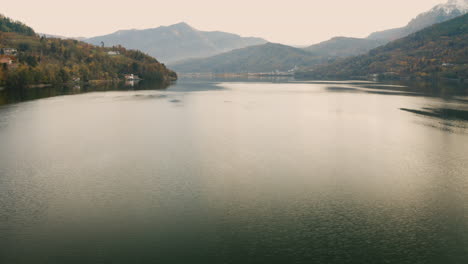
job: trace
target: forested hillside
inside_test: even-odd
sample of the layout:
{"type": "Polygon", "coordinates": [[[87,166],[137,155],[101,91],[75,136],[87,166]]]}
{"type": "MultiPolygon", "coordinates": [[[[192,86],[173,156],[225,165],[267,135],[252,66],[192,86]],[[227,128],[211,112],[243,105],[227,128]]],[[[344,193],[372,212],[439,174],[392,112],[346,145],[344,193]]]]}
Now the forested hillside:
{"type": "Polygon", "coordinates": [[[395,28],[372,33],[368,37],[368,39],[377,40],[390,41],[402,38],[435,24],[444,22],[460,16],[466,14],[468,11],[468,0],[448,0],[447,2],[434,6],[432,9],[420,14],[409,22],[406,26],[399,28],[395,28]]]}
{"type": "Polygon", "coordinates": [[[11,19],[0,14],[0,31],[3,32],[14,32],[19,33],[25,35],[32,36],[36,35],[33,29],[18,21],[15,21],[11,19]]]}
{"type": "Polygon", "coordinates": [[[323,63],[327,59],[320,56],[317,56],[304,50],[284,45],[272,43],[254,46],[236,50],[207,58],[195,59],[171,65],[175,70],[186,73],[260,73],[278,71],[287,71],[297,67],[313,65],[319,63],[323,63]]]}
{"type": "Polygon", "coordinates": [[[404,38],[392,42],[382,47],[377,48],[364,55],[341,60],[330,64],[316,66],[308,70],[297,73],[298,77],[319,79],[342,78],[351,78],[369,76],[376,76],[384,78],[424,78],[428,79],[441,78],[468,79],[468,14],[443,23],[437,24],[404,38]]]}
{"type": "Polygon", "coordinates": [[[335,37],[331,39],[305,48],[305,50],[318,55],[325,57],[332,57],[330,58],[343,57],[354,56],[364,54],[373,49],[386,43],[380,40],[365,39],[345,37],[335,37]]]}
{"type": "Polygon", "coordinates": [[[136,74],[143,78],[164,82],[176,79],[177,75],[155,59],[139,51],[129,50],[121,47],[105,48],[99,47],[75,40],[64,40],[53,38],[40,37],[30,28],[23,24],[2,16],[0,20],[0,57],[1,61],[0,74],[0,84],[10,87],[16,87],[34,84],[45,84],[64,83],[72,81],[109,80],[123,78],[125,74],[136,74]]]}

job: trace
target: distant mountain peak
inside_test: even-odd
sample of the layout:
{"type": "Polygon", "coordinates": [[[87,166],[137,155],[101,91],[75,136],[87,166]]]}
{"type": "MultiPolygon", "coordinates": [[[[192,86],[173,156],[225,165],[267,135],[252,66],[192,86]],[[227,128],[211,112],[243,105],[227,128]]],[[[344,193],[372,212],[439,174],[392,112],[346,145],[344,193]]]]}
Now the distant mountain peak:
{"type": "Polygon", "coordinates": [[[373,39],[381,39],[389,41],[404,37],[410,34],[435,24],[444,22],[454,18],[468,13],[468,0],[447,0],[447,2],[445,3],[434,6],[434,7],[426,12],[420,14],[410,21],[405,27],[386,30],[372,33],[368,38],[373,39]]]}
{"type": "Polygon", "coordinates": [[[136,29],[126,29],[122,30],[119,30],[115,32],[114,33],[114,34],[119,35],[120,35],[130,32],[138,30],[136,29]]]}
{"type": "Polygon", "coordinates": [[[459,12],[463,14],[468,12],[468,0],[448,0],[448,2],[444,4],[440,4],[436,6],[429,11],[427,12],[442,11],[447,14],[450,14],[454,12],[454,11],[459,12]]]}
{"type": "Polygon", "coordinates": [[[99,45],[104,42],[106,46],[122,45],[127,48],[140,50],[167,63],[171,63],[187,59],[194,58],[207,57],[236,49],[254,45],[267,43],[264,39],[256,38],[246,38],[235,34],[217,31],[218,32],[202,31],[194,28],[187,23],[182,21],[176,24],[154,28],[134,30],[122,30],[111,34],[85,39],[89,43],[99,45]]]}
{"type": "Polygon", "coordinates": [[[456,6],[459,9],[464,10],[462,9],[467,10],[468,8],[468,0],[449,0],[447,4],[456,6]]]}
{"type": "Polygon", "coordinates": [[[176,24],[174,24],[168,27],[177,28],[186,28],[195,29],[188,24],[189,23],[184,22],[180,22],[176,24]]]}
{"type": "Polygon", "coordinates": [[[362,77],[367,76],[374,78],[380,76],[384,78],[392,78],[437,79],[447,78],[463,80],[468,78],[468,72],[463,63],[467,61],[467,56],[465,48],[468,44],[468,33],[466,29],[468,22],[468,14],[466,14],[444,22],[438,23],[381,47],[376,48],[364,55],[350,58],[314,67],[309,70],[298,74],[301,77],[320,79],[352,78],[358,76],[362,77]],[[419,63],[423,59],[426,63],[419,63]]]}
{"type": "Polygon", "coordinates": [[[263,45],[268,46],[280,47],[282,46],[286,47],[288,45],[284,45],[279,43],[270,42],[268,42],[263,45]]]}

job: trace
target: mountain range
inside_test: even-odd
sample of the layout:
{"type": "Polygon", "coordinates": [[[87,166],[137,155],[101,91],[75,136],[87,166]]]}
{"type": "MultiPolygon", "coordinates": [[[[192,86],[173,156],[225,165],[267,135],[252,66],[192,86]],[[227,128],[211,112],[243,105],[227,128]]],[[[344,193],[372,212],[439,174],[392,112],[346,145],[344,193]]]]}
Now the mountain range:
{"type": "Polygon", "coordinates": [[[468,13],[468,0],[450,0],[444,4],[440,4],[434,7],[430,10],[419,15],[413,19],[404,27],[386,30],[370,34],[367,39],[391,41],[401,38],[425,28],[434,24],[443,22],[462,15],[468,13]]]}
{"type": "Polygon", "coordinates": [[[355,78],[359,78],[373,76],[380,79],[391,78],[410,78],[433,79],[441,78],[458,79],[468,79],[468,14],[431,26],[408,36],[394,41],[384,46],[372,50],[368,53],[364,55],[339,60],[333,63],[316,66],[309,70],[296,73],[298,77],[318,79],[355,78]]]}
{"type": "Polygon", "coordinates": [[[182,73],[212,72],[216,73],[221,72],[267,72],[277,70],[282,71],[295,66],[302,67],[310,67],[325,63],[331,63],[342,58],[362,55],[378,47],[386,44],[392,41],[409,35],[434,24],[446,21],[467,13],[468,11],[468,0],[449,0],[447,3],[438,5],[430,10],[419,15],[409,22],[407,26],[400,28],[373,33],[367,38],[336,37],[324,42],[309,46],[303,49],[309,54],[304,54],[302,59],[298,58],[299,51],[295,48],[283,46],[279,47],[272,44],[261,45],[232,51],[212,57],[193,60],[187,60],[182,62],[169,64],[176,70],[182,73]],[[275,52],[271,52],[272,47],[276,47],[275,52]],[[265,58],[266,54],[272,57],[265,58]]]}
{"type": "MultiPolygon", "coordinates": [[[[446,22],[462,16],[468,12],[468,0],[448,0],[447,3],[438,5],[412,19],[406,26],[372,33],[366,38],[336,37],[326,41],[303,48],[298,48],[275,43],[269,43],[266,39],[251,37],[242,37],[235,34],[218,31],[204,31],[198,30],[183,22],[175,25],[139,30],[121,30],[111,34],[84,39],[85,42],[99,46],[113,47],[108,50],[126,48],[139,50],[169,65],[177,71],[183,73],[252,73],[296,70],[301,67],[302,72],[318,76],[332,76],[333,67],[337,76],[360,74],[359,69],[347,70],[350,65],[362,67],[373,73],[392,72],[428,73],[429,69],[419,66],[427,63],[415,62],[415,58],[432,58],[436,66],[443,60],[450,64],[456,61],[452,55],[446,55],[451,51],[442,45],[459,48],[457,42],[450,42],[452,36],[440,34],[444,41],[433,40],[436,44],[432,47],[440,53],[431,55],[427,45],[424,41],[432,38],[424,38],[417,48],[413,48],[414,41],[409,41],[405,37],[415,35],[420,36],[419,31],[436,24],[446,22]],[[414,68],[403,70],[396,66],[390,68],[388,63],[404,64],[408,63],[414,68]],[[387,60],[390,55],[403,61],[387,60]],[[406,41],[400,42],[402,38],[413,44],[406,45],[406,41]],[[363,58],[367,58],[368,65],[362,62],[363,58]],[[326,69],[319,75],[319,68],[326,69]],[[344,69],[339,70],[337,64],[344,69]],[[390,52],[388,47],[394,47],[390,52]],[[399,49],[401,54],[397,53],[399,49]]],[[[464,41],[463,37],[456,35],[456,41],[464,41]]],[[[463,59],[467,57],[464,53],[457,53],[463,59]]],[[[458,61],[455,65],[464,65],[458,61]]],[[[52,36],[61,39],[65,37],[52,36]]]]}
{"type": "Polygon", "coordinates": [[[337,57],[339,58],[344,57],[362,55],[373,49],[397,39],[402,38],[434,24],[444,22],[467,13],[468,11],[468,0],[450,0],[446,3],[437,5],[430,10],[419,15],[410,21],[406,26],[372,33],[366,38],[336,37],[324,42],[305,48],[306,50],[314,52],[320,52],[323,56],[337,57]]]}
{"type": "Polygon", "coordinates": [[[358,55],[363,54],[367,52],[372,49],[382,45],[386,43],[386,41],[377,39],[375,40],[371,39],[367,39],[346,37],[335,37],[331,39],[305,48],[303,49],[307,51],[318,55],[330,57],[344,57],[358,55]]]}
{"type": "Polygon", "coordinates": [[[205,58],[190,59],[169,64],[172,69],[182,73],[261,73],[277,71],[283,72],[300,67],[305,67],[325,63],[332,62],[340,58],[363,54],[372,49],[386,43],[386,41],[355,38],[341,37],[336,37],[324,42],[304,48],[297,48],[285,45],[274,43],[269,43],[238,49],[213,56],[205,58]]]}
{"type": "Polygon", "coordinates": [[[201,31],[194,28],[184,22],[174,25],[142,30],[123,30],[107,35],[90,38],[84,41],[96,45],[114,46],[121,45],[127,48],[140,50],[166,63],[170,63],[191,58],[207,57],[236,49],[254,45],[265,44],[266,40],[260,38],[246,37],[242,37],[238,35],[219,31],[201,31]]]}
{"type": "MultiPolygon", "coordinates": [[[[265,45],[265,52],[258,45],[269,43],[266,39],[251,37],[242,37],[235,34],[218,31],[200,31],[183,22],[175,25],[139,30],[121,30],[111,34],[85,39],[83,40],[94,45],[116,46],[121,45],[127,48],[140,50],[169,65],[173,65],[182,71],[189,70],[199,72],[207,72],[211,67],[201,67],[197,69],[192,66],[195,62],[208,66],[210,61],[217,61],[224,57],[232,59],[224,64],[212,67],[217,71],[232,69],[237,69],[243,72],[251,70],[253,63],[242,63],[242,58],[253,60],[248,54],[255,57],[254,50],[259,52],[258,58],[266,62],[261,56],[268,53],[272,45],[265,45]],[[243,68],[233,65],[234,61],[247,65],[243,68]],[[209,58],[226,52],[226,56],[209,58]],[[252,49],[242,49],[252,46],[258,46],[252,49]],[[207,61],[197,60],[200,58],[207,58],[207,61]],[[237,50],[241,48],[242,52],[237,50]],[[183,66],[186,62],[187,66],[183,66]]],[[[326,41],[303,48],[310,53],[314,59],[307,58],[297,61],[298,67],[305,61],[312,63],[310,66],[320,63],[333,61],[338,58],[361,55],[373,49],[389,42],[406,36],[434,24],[446,21],[468,12],[468,0],[448,0],[447,3],[438,5],[412,19],[406,26],[372,33],[366,38],[336,37],[326,41]]],[[[296,53],[283,47],[282,52],[271,55],[277,57],[270,60],[277,62],[278,70],[290,67],[296,53]],[[285,59],[289,53],[292,57],[285,60],[283,64],[279,63],[280,59],[285,59]]],[[[256,63],[260,67],[254,70],[258,72],[270,68],[270,65],[260,65],[256,63]]]]}
{"type": "Polygon", "coordinates": [[[306,50],[320,52],[325,55],[340,57],[354,56],[364,54],[372,49],[385,44],[389,42],[409,35],[432,25],[446,21],[462,15],[468,13],[468,0],[450,0],[446,3],[437,5],[428,11],[420,14],[410,21],[406,26],[372,33],[366,38],[336,37],[324,42],[305,48],[306,50]]]}
{"type": "Polygon", "coordinates": [[[262,45],[252,46],[232,51],[207,58],[194,59],[179,63],[172,64],[170,67],[179,72],[188,73],[241,73],[258,72],[287,71],[297,67],[305,66],[321,62],[322,57],[318,57],[302,49],[275,43],[267,43],[262,45]]]}

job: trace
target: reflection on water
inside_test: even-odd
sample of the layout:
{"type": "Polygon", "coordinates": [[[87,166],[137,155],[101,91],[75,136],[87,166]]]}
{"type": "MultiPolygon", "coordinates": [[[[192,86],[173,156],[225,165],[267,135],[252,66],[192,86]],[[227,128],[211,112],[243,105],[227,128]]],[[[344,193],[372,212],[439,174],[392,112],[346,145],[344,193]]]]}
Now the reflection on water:
{"type": "Polygon", "coordinates": [[[149,81],[136,82],[132,81],[133,82],[127,82],[115,83],[109,82],[91,83],[79,85],[73,84],[33,88],[13,89],[8,89],[0,90],[0,106],[3,105],[26,101],[65,95],[70,95],[93,92],[114,91],[141,90],[147,90],[164,89],[168,87],[168,85],[149,81]]]}
{"type": "Polygon", "coordinates": [[[85,87],[43,91],[28,90],[21,96],[3,100],[10,104],[0,107],[0,263],[322,263],[468,263],[468,159],[467,108],[465,87],[445,88],[449,92],[439,96],[422,88],[363,82],[294,82],[238,80],[183,80],[165,89],[148,84],[147,89],[127,88],[92,89],[85,87]],[[47,97],[47,96],[74,94],[18,103],[13,102],[47,97]]]}
{"type": "Polygon", "coordinates": [[[405,111],[413,113],[420,115],[431,117],[434,117],[446,120],[463,120],[468,121],[468,111],[466,110],[451,109],[441,108],[437,109],[429,108],[423,108],[423,110],[419,110],[411,109],[401,108],[402,111],[405,111]]]}
{"type": "Polygon", "coordinates": [[[331,92],[359,92],[359,89],[357,88],[350,87],[334,86],[328,86],[326,89],[331,92]]]}
{"type": "MultiPolygon", "coordinates": [[[[463,83],[450,81],[432,82],[404,81],[400,81],[389,84],[378,84],[374,83],[365,85],[365,87],[374,89],[378,89],[383,91],[388,90],[398,91],[406,93],[411,93],[414,95],[418,94],[423,96],[428,97],[440,98],[446,100],[455,100],[459,97],[464,97],[468,96],[468,83],[463,83]]],[[[467,100],[460,100],[464,102],[468,102],[467,100]]]]}
{"type": "Polygon", "coordinates": [[[427,120],[420,121],[421,124],[426,126],[436,128],[447,132],[456,133],[468,133],[468,123],[465,121],[468,121],[468,110],[455,109],[441,108],[433,109],[435,108],[424,108],[421,110],[401,108],[400,110],[416,114],[424,117],[428,117],[437,121],[431,122],[427,120]]]}

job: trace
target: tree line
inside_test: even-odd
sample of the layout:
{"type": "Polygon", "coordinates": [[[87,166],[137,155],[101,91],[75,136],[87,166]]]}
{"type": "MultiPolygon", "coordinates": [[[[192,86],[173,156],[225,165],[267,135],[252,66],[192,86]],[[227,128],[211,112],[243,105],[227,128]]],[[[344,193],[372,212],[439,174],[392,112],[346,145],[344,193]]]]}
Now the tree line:
{"type": "Polygon", "coordinates": [[[322,65],[297,73],[298,77],[322,79],[339,78],[347,78],[364,77],[372,75],[382,78],[397,78],[434,79],[443,78],[468,80],[468,14],[440,24],[435,25],[401,39],[392,42],[386,45],[375,49],[364,55],[340,60],[333,63],[322,65]]]}
{"type": "Polygon", "coordinates": [[[177,78],[176,73],[166,68],[164,64],[159,63],[156,59],[136,50],[128,50],[120,46],[109,48],[99,47],[76,40],[41,37],[27,29],[28,27],[18,22],[13,22],[9,19],[2,16],[0,20],[0,48],[13,48],[18,50],[17,54],[14,58],[14,63],[10,65],[4,64],[0,66],[0,84],[10,87],[19,87],[34,84],[54,84],[65,83],[75,80],[85,81],[94,80],[117,80],[130,73],[136,74],[145,79],[163,82],[168,82],[177,78]],[[110,55],[109,51],[115,51],[117,55],[110,55]]]}

